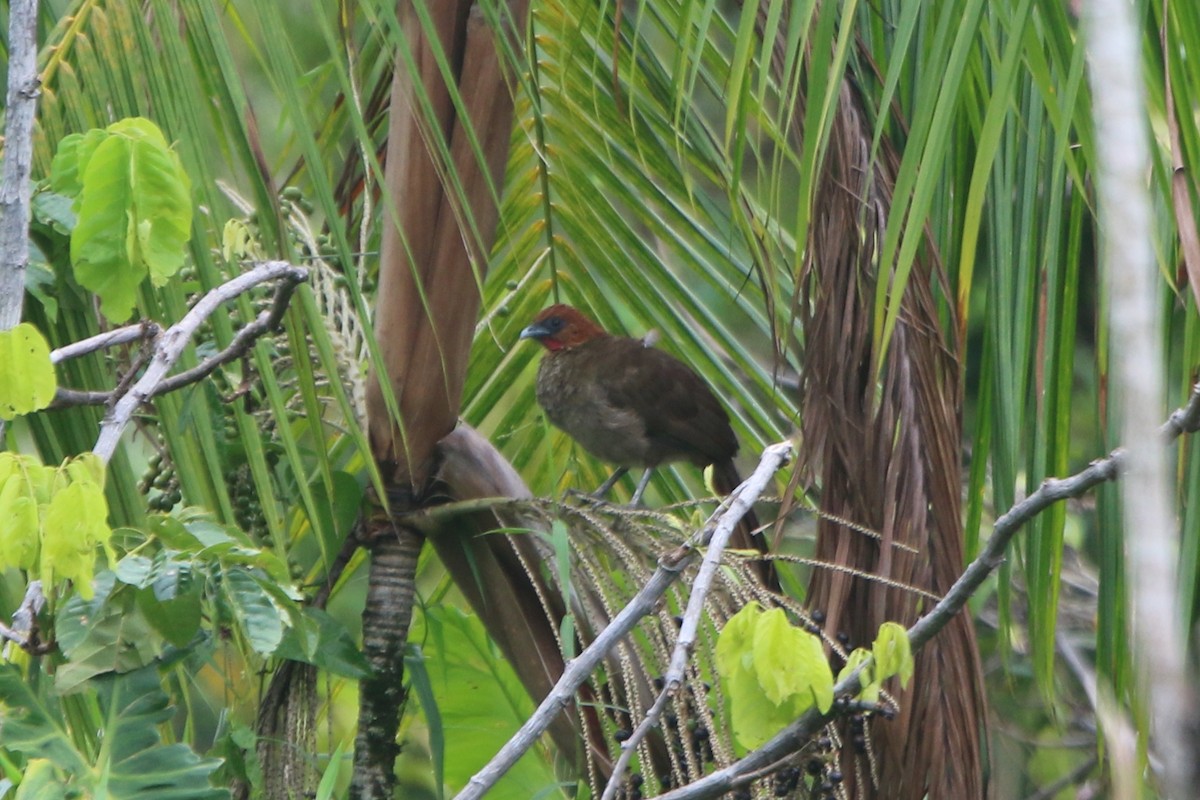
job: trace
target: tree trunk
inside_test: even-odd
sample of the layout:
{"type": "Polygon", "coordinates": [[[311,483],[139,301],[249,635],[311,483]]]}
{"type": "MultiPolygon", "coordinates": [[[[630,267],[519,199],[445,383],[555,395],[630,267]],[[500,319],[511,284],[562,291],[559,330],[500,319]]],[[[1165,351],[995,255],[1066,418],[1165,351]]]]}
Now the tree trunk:
{"type": "MultiPolygon", "coordinates": [[[[387,374],[371,376],[368,388],[368,423],[373,452],[388,485],[389,509],[394,516],[427,503],[437,443],[455,428],[480,299],[477,287],[483,283],[499,211],[497,203],[511,136],[513,101],[502,70],[496,36],[512,36],[512,31],[495,31],[472,0],[440,0],[424,5],[433,30],[425,31],[413,2],[401,0],[397,11],[416,73],[401,52],[394,73],[385,179],[384,222],[375,329],[387,374]],[[467,119],[459,117],[435,55],[440,51],[449,65],[467,119]],[[443,183],[443,174],[457,174],[461,189],[443,183]],[[482,150],[481,159],[472,147],[470,130],[482,150]],[[449,155],[449,163],[434,143],[440,141],[449,155]]],[[[362,682],[353,797],[389,798],[393,795],[397,728],[402,708],[403,653],[411,611],[412,586],[420,540],[415,531],[396,526],[397,536],[379,536],[373,543],[364,631],[364,649],[375,674],[362,682]],[[408,615],[392,615],[393,610],[408,607],[408,615]]],[[[511,2],[511,20],[525,20],[528,0],[511,2]]]]}

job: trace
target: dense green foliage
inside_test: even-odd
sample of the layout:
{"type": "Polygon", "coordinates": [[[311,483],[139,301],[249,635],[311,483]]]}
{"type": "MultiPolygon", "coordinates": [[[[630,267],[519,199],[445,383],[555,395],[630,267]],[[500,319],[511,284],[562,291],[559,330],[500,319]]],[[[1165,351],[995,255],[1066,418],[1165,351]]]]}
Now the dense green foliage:
{"type": "MultiPolygon", "coordinates": [[[[286,658],[316,665],[322,678],[313,766],[328,777],[320,794],[337,797],[353,732],[354,681],[365,668],[355,646],[364,578],[357,559],[331,591],[327,612],[309,608],[372,485],[377,485],[361,423],[361,380],[376,349],[368,336],[380,227],[396,210],[378,191],[393,52],[400,70],[414,67],[391,4],[74,0],[42,8],[35,217],[25,317],[57,348],[135,316],[170,326],[197,296],[243,270],[240,258],[283,258],[312,268],[280,331],[205,380],[147,405],[99,482],[72,475],[69,459],[91,450],[103,411],[91,406],[26,414],[8,427],[5,449],[37,458],[29,463],[0,453],[0,504],[46,505],[45,531],[0,521],[0,543],[41,535],[40,544],[0,553],[0,619],[10,620],[32,579],[44,579],[47,653],[26,654],[9,644],[0,673],[0,797],[121,796],[218,797],[234,780],[261,780],[251,732],[267,671],[286,658]],[[46,537],[67,491],[75,524],[72,557],[85,546],[89,565],[47,568],[59,555],[46,537]]],[[[930,2],[772,1],[760,21],[731,2],[535,0],[528,42],[504,42],[520,115],[504,186],[499,241],[479,285],[484,308],[467,377],[463,416],[493,440],[538,494],[597,485],[605,470],[542,422],[532,398],[535,349],[516,334],[552,298],[587,308],[604,326],[638,335],[655,328],[664,347],[697,368],[728,404],[747,459],[797,425],[796,381],[807,335],[794,324],[819,170],[843,80],[849,80],[871,114],[874,151],[886,139],[901,156],[880,262],[894,266],[875,299],[874,339],[882,355],[896,326],[901,290],[918,255],[939,254],[947,279],[935,289],[945,320],[955,315],[962,343],[967,553],[988,533],[989,522],[1050,475],[1066,475],[1118,444],[1108,422],[1109,335],[1095,254],[1094,141],[1079,24],[1061,0],[930,2]],[[779,32],[786,86],[767,70],[779,32]]],[[[1097,749],[1095,686],[1124,701],[1134,721],[1121,524],[1114,490],[1041,514],[975,607],[996,719],[993,779],[1001,796],[1020,796],[1065,775],[1097,749]]],[[[401,774],[413,798],[459,788],[529,712],[529,699],[427,549],[418,580],[423,602],[408,654],[413,701],[402,726],[401,774]]],[[[1196,221],[1172,189],[1196,203],[1191,166],[1200,160],[1200,76],[1186,56],[1200,52],[1200,5],[1139,2],[1155,159],[1158,256],[1171,407],[1184,402],[1200,358],[1200,320],[1177,240],[1196,221]]],[[[1200,443],[1185,439],[1175,452],[1187,631],[1200,612],[1200,443]]],[[[108,391],[134,366],[132,353],[111,351],[61,363],[59,385],[108,391]]],[[[188,368],[224,345],[266,302],[260,291],[212,318],[180,363],[188,368]]],[[[494,796],[530,797],[529,787],[557,792],[553,752],[537,748],[494,796]]],[[[702,488],[693,469],[659,470],[648,497],[652,506],[689,499],[702,488]]],[[[801,521],[787,531],[787,553],[811,554],[811,531],[801,521]]],[[[482,2],[488,20],[504,17],[506,3],[482,2]]],[[[810,564],[784,578],[800,588],[810,564]]],[[[1102,785],[1102,766],[1083,777],[1102,785]]]]}

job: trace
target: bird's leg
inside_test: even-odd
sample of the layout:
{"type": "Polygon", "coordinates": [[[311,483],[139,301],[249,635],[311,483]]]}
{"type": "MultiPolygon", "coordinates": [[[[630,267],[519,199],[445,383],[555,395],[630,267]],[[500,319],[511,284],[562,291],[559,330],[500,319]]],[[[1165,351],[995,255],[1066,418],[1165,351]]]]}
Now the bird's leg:
{"type": "Polygon", "coordinates": [[[619,479],[628,472],[628,468],[623,466],[617,468],[615,472],[591,495],[595,498],[600,499],[605,497],[619,479]]]}
{"type": "Polygon", "coordinates": [[[648,485],[653,471],[653,467],[647,468],[639,482],[634,494],[629,505],[632,507],[636,507],[640,504],[641,498],[648,485]]]}

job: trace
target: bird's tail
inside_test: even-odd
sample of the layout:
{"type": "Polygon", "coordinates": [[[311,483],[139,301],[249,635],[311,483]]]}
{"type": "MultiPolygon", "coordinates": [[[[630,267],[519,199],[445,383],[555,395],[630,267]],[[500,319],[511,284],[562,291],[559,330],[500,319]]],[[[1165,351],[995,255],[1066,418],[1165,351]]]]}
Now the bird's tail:
{"type": "MultiPolygon", "coordinates": [[[[735,529],[730,542],[731,547],[744,550],[755,549],[764,554],[770,553],[765,535],[757,531],[760,523],[752,507],[742,518],[735,529]]],[[[741,478],[732,459],[713,464],[713,484],[716,491],[723,495],[728,495],[742,483],[741,478]]],[[[769,589],[776,592],[780,590],[778,575],[771,560],[760,560],[755,562],[755,567],[764,585],[769,589]]]]}

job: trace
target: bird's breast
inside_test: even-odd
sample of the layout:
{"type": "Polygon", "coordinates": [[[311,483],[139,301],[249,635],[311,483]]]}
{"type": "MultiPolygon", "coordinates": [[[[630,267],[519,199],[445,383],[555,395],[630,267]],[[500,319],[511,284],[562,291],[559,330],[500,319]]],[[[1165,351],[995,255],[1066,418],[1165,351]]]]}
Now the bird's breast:
{"type": "Polygon", "coordinates": [[[605,376],[582,354],[570,351],[545,355],[539,368],[536,389],[537,400],[551,422],[565,432],[598,459],[622,466],[639,467],[656,465],[643,420],[634,410],[612,405],[605,383],[605,376]]]}

